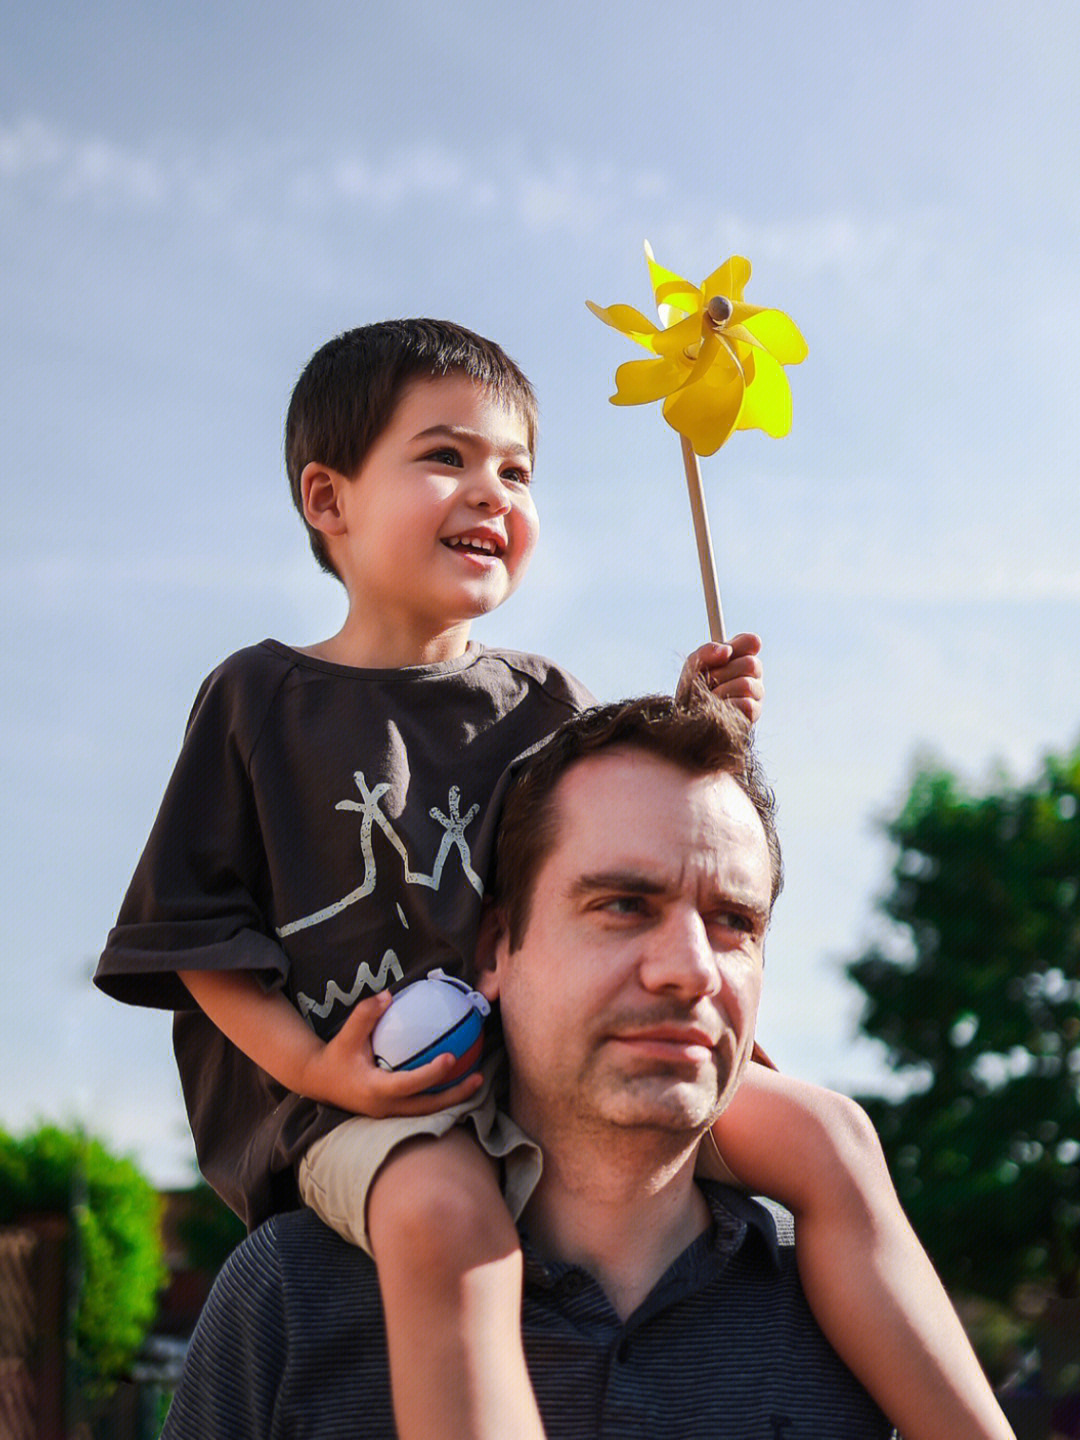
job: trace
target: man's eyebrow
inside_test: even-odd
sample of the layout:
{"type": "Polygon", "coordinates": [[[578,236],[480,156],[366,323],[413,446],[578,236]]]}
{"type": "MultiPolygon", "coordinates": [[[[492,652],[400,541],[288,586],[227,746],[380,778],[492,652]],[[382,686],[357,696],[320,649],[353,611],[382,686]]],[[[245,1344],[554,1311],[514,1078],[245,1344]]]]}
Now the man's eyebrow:
{"type": "MultiPolygon", "coordinates": [[[[572,898],[598,893],[612,893],[654,895],[667,893],[670,884],[658,875],[627,869],[587,873],[577,877],[568,890],[572,898]]],[[[761,903],[754,892],[734,887],[716,893],[716,903],[744,914],[763,928],[769,926],[770,906],[761,903]]]]}
{"type": "MultiPolygon", "coordinates": [[[[413,440],[417,441],[434,438],[446,438],[473,444],[487,443],[486,437],[466,427],[443,424],[437,424],[414,434],[413,440]]],[[[501,453],[530,457],[528,446],[518,440],[503,440],[496,438],[496,449],[501,453]]]]}
{"type": "Polygon", "coordinates": [[[669,886],[661,879],[633,870],[616,870],[595,872],[578,876],[570,888],[573,896],[608,891],[653,894],[664,893],[669,886]]]}
{"type": "Polygon", "coordinates": [[[757,923],[763,928],[767,928],[770,920],[771,909],[757,900],[745,897],[738,893],[734,893],[724,898],[722,903],[728,904],[731,909],[739,911],[757,923]]]}

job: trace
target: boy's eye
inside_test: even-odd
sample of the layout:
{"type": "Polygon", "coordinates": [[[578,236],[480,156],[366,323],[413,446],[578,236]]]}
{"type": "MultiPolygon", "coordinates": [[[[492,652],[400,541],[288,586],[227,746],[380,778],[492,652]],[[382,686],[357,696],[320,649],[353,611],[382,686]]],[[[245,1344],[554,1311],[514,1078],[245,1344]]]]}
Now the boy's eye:
{"type": "Polygon", "coordinates": [[[531,480],[531,474],[529,470],[525,468],[515,466],[502,470],[502,478],[510,483],[525,485],[529,485],[531,480]]]}
{"type": "Polygon", "coordinates": [[[441,447],[433,451],[429,452],[426,458],[441,464],[460,467],[462,463],[460,452],[451,447],[441,447]]]}

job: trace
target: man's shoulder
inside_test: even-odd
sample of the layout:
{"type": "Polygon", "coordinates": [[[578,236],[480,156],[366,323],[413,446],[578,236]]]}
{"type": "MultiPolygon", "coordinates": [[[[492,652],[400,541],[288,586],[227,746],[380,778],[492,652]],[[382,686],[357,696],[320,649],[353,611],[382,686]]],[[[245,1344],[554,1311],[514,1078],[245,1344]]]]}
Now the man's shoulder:
{"type": "Polygon", "coordinates": [[[201,1314],[163,1434],[163,1440],[267,1440],[271,1436],[348,1434],[389,1436],[393,1424],[381,1307],[373,1262],[322,1224],[311,1211],[279,1213],[255,1230],[233,1251],[218,1274],[201,1314]]]}
{"type": "Polygon", "coordinates": [[[305,1334],[307,1344],[333,1344],[342,1338],[342,1315],[348,1314],[356,1325],[382,1327],[377,1272],[369,1255],[342,1239],[310,1210],[303,1208],[275,1214],[250,1233],[231,1253],[216,1278],[206,1316],[218,1323],[253,1325],[264,1333],[305,1334]]]}
{"type": "Polygon", "coordinates": [[[718,1229],[725,1226],[734,1237],[727,1266],[716,1283],[717,1312],[723,1311],[724,1345],[750,1373],[765,1355],[768,1359],[771,1413],[778,1422],[787,1418],[817,1426],[811,1433],[825,1433],[820,1427],[828,1423],[832,1434],[889,1437],[895,1432],[861,1384],[836,1354],[811,1312],[799,1278],[793,1215],[778,1204],[716,1183],[701,1182],[718,1229]]]}
{"type": "Polygon", "coordinates": [[[322,1221],[309,1209],[303,1207],[277,1213],[249,1234],[233,1252],[226,1264],[269,1264],[282,1276],[288,1278],[294,1271],[307,1273],[312,1267],[326,1266],[335,1273],[343,1269],[348,1271],[351,1278],[369,1268],[374,1272],[374,1264],[365,1252],[348,1243],[322,1221]]]}

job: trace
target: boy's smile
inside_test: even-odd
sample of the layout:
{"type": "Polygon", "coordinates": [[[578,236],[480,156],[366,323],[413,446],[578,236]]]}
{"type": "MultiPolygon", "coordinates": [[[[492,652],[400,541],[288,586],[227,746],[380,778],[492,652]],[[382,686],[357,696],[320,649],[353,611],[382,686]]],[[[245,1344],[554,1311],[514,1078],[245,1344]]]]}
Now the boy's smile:
{"type": "Polygon", "coordinates": [[[454,658],[464,652],[472,620],[500,605],[519,584],[537,539],[538,522],[530,491],[532,459],[526,420],[490,392],[461,374],[415,381],[405,390],[390,423],[372,447],[356,477],[349,479],[329,471],[334,497],[324,529],[332,558],[350,596],[349,618],[334,647],[337,657],[362,665],[409,665],[454,658]]]}

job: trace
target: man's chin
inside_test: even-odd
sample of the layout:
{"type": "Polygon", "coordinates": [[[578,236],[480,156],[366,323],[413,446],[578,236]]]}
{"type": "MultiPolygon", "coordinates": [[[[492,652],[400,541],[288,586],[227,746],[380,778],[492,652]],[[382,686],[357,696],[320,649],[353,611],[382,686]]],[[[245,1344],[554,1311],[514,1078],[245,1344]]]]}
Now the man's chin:
{"type": "Polygon", "coordinates": [[[657,1074],[640,1074],[628,1079],[603,1108],[610,1123],[623,1129],[652,1130],[696,1140],[710,1125],[722,1108],[715,1082],[691,1081],[667,1073],[657,1074]]]}

